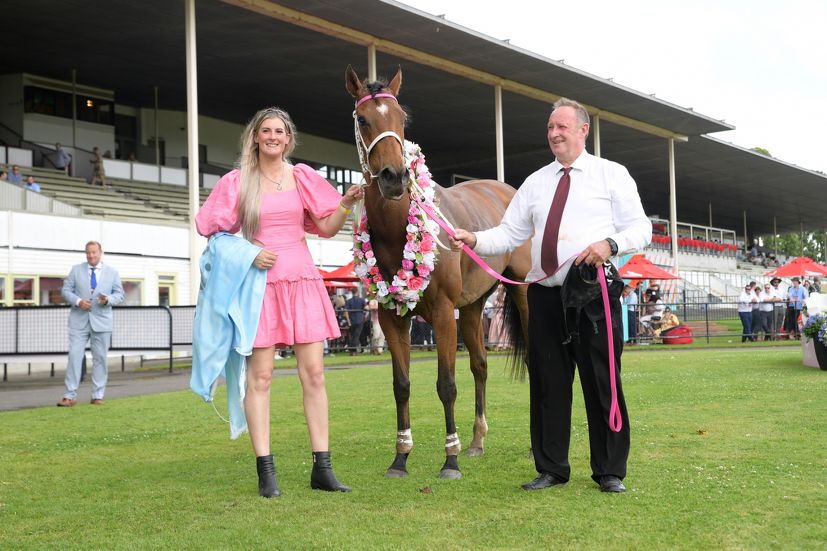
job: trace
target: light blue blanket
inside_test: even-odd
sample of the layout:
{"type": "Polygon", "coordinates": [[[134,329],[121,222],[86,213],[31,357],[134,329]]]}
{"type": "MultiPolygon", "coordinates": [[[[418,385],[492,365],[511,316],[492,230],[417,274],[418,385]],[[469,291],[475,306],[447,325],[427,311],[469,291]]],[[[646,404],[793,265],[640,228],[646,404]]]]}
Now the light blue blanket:
{"type": "Polygon", "coordinates": [[[223,232],[212,236],[200,260],[201,282],[193,330],[193,362],[191,378],[191,389],[206,401],[212,402],[220,374],[226,378],[231,439],[235,439],[248,430],[243,407],[246,384],[246,357],[251,355],[262,306],[266,282],[266,271],[257,268],[252,264],[261,249],[242,238],[223,232]]]}

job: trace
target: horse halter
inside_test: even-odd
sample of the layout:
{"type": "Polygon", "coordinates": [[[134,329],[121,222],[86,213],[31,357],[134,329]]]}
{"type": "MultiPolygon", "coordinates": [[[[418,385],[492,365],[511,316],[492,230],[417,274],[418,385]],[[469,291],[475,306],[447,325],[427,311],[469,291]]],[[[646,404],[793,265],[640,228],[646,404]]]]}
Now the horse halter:
{"type": "Polygon", "coordinates": [[[371,182],[379,177],[370,170],[369,159],[372,149],[376,146],[378,142],[387,137],[392,137],[399,143],[404,160],[404,147],[403,142],[399,135],[392,131],[386,131],[381,133],[374,138],[370,144],[366,146],[360,130],[356,110],[362,104],[371,99],[388,98],[397,101],[396,97],[392,94],[383,92],[371,95],[367,95],[358,100],[355,105],[353,113],[355,139],[361,167],[364,173],[370,174],[371,182]]]}

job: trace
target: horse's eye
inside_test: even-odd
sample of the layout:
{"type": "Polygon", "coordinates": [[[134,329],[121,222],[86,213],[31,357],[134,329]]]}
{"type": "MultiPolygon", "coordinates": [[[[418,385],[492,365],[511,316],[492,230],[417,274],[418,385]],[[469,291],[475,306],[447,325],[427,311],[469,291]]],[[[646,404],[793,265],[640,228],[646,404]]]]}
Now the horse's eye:
{"type": "Polygon", "coordinates": [[[359,125],[362,126],[366,126],[367,124],[367,123],[366,119],[362,116],[358,116],[357,119],[359,125]]]}

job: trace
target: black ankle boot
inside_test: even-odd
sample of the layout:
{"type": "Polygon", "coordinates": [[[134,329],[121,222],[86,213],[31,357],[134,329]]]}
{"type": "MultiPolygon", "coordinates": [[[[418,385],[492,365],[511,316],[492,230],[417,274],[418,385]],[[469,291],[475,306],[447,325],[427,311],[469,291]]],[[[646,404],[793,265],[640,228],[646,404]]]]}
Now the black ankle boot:
{"type": "Polygon", "coordinates": [[[256,457],[256,462],[259,481],[259,495],[266,498],[279,497],[280,493],[276,480],[276,475],[274,463],[272,455],[256,457]]]}
{"type": "Polygon", "coordinates": [[[351,492],[351,488],[340,483],[337,479],[333,471],[331,463],[330,452],[313,452],[313,468],[311,474],[311,488],[328,491],[351,492]]]}

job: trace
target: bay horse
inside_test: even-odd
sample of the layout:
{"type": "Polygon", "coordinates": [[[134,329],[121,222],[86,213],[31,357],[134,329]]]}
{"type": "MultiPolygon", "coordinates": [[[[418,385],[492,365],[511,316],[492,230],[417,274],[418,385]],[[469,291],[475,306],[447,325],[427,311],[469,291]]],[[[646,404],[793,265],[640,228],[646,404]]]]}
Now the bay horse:
{"type": "MultiPolygon", "coordinates": [[[[407,458],[413,446],[409,409],[410,328],[412,315],[419,314],[434,327],[438,358],[437,391],[444,408],[446,431],[446,459],[440,473],[441,479],[461,479],[457,457],[462,448],[455,424],[454,408],[456,396],[455,367],[457,348],[457,327],[453,310],[459,309],[459,328],[470,357],[470,366],[475,382],[475,416],[472,441],[466,453],[471,457],[484,453],[484,441],[488,428],[485,414],[486,404],[487,355],[483,340],[482,313],[486,297],[496,288],[496,280],[465,255],[448,249],[440,250],[428,287],[413,313],[399,316],[395,310],[379,308],[379,320],[392,356],[393,386],[397,412],[396,456],[385,474],[389,477],[407,476],[407,458]]],[[[390,281],[400,268],[403,258],[411,199],[408,191],[409,175],[403,152],[404,128],[407,115],[396,100],[402,83],[401,67],[389,84],[382,82],[362,82],[349,65],[346,71],[346,89],[358,103],[353,113],[356,138],[366,182],[364,207],[369,223],[372,248],[384,281],[390,281]]],[[[470,230],[483,230],[498,225],[516,190],[508,185],[494,180],[474,180],[448,188],[436,186],[435,200],[445,217],[457,226],[470,230]]],[[[528,242],[511,253],[485,259],[494,270],[512,279],[524,280],[531,267],[530,246],[528,242]]],[[[514,342],[527,342],[527,298],[525,286],[508,287],[511,304],[509,329],[514,342]]],[[[513,361],[523,363],[520,353],[524,348],[520,346],[513,361]]],[[[440,240],[447,244],[447,238],[442,231],[440,240]]]]}

